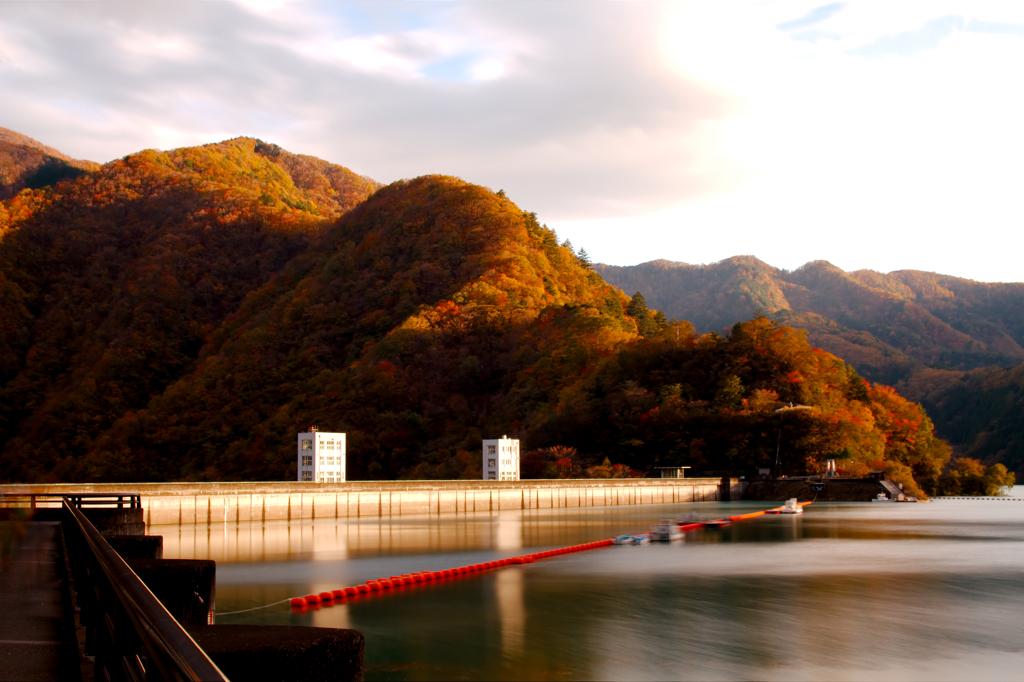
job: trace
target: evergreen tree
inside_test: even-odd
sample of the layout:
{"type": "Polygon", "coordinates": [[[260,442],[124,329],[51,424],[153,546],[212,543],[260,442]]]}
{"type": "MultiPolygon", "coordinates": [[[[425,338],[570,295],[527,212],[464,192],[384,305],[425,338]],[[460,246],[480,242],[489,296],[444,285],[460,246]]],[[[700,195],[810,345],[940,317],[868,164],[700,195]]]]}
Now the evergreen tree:
{"type": "Polygon", "coordinates": [[[592,264],[588,253],[585,248],[581,248],[577,257],[580,265],[586,269],[592,269],[592,264]]]}
{"type": "Polygon", "coordinates": [[[658,331],[658,325],[647,306],[645,299],[639,291],[634,294],[627,308],[627,314],[636,321],[638,331],[642,336],[647,337],[651,336],[658,331]]]}
{"type": "Polygon", "coordinates": [[[641,292],[637,291],[633,296],[627,308],[627,314],[635,319],[639,319],[650,315],[645,299],[641,292]]]}

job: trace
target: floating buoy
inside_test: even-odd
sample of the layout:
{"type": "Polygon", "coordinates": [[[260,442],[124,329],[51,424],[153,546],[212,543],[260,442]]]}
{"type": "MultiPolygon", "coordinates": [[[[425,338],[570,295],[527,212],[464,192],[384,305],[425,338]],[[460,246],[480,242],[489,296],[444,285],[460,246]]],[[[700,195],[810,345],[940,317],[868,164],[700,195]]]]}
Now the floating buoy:
{"type": "Polygon", "coordinates": [[[306,598],[300,597],[295,597],[290,599],[290,605],[293,607],[304,608],[307,604],[306,598]]]}
{"type": "Polygon", "coordinates": [[[305,600],[307,604],[320,604],[321,600],[320,596],[315,594],[305,595],[305,600]]]}

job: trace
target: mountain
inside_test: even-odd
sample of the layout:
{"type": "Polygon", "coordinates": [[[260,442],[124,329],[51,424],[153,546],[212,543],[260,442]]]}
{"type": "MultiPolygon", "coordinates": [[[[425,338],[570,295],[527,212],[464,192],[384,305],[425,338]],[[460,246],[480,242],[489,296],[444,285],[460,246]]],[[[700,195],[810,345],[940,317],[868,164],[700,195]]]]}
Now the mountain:
{"type": "Polygon", "coordinates": [[[0,127],[0,200],[10,198],[25,188],[36,189],[55,184],[63,180],[68,180],[98,168],[99,164],[90,161],[76,160],[58,151],[22,134],[0,127]]]}
{"type": "Polygon", "coordinates": [[[990,463],[1001,463],[1016,474],[1018,482],[1024,475],[1024,364],[1009,368],[990,368],[964,373],[955,373],[926,370],[912,377],[909,388],[938,424],[942,424],[942,434],[962,455],[990,463]],[[937,377],[928,375],[937,372],[937,377]]]}
{"type": "Polygon", "coordinates": [[[94,439],[124,414],[141,408],[192,367],[207,339],[241,304],[315,240],[327,224],[377,190],[379,184],[318,160],[288,154],[255,140],[241,138],[214,145],[166,152],[146,151],[131,155],[54,187],[26,191],[0,204],[0,435],[5,469],[36,480],[50,476],[57,460],[70,460],[91,448],[94,439]]]}
{"type": "MultiPolygon", "coordinates": [[[[811,343],[845,359],[867,379],[893,385],[913,400],[924,400],[941,436],[950,440],[962,452],[980,452],[970,444],[983,432],[1001,433],[1012,425],[1002,426],[998,407],[975,407],[988,416],[954,423],[954,413],[938,406],[959,404],[966,392],[990,384],[976,380],[960,383],[968,373],[984,368],[1012,368],[1024,361],[1024,283],[986,283],[919,271],[899,271],[886,274],[865,270],[848,273],[824,261],[811,262],[792,272],[778,269],[750,256],[740,256],[709,265],[691,265],[661,260],[630,267],[594,265],[606,280],[628,292],[641,291],[652,306],[662,309],[668,315],[692,321],[699,330],[722,330],[760,310],[785,324],[806,330],[811,343]],[[943,398],[945,391],[954,389],[959,398],[943,398]]],[[[985,450],[987,461],[1000,461],[1002,449],[985,450]]],[[[1021,461],[1010,467],[1024,474],[1021,461]]]]}
{"type": "Polygon", "coordinates": [[[661,463],[691,462],[700,472],[753,472],[764,464],[793,474],[819,469],[825,458],[838,458],[849,472],[881,467],[911,488],[931,486],[949,454],[923,410],[884,386],[871,386],[837,357],[812,347],[801,332],[764,316],[733,326],[727,334],[698,334],[690,323],[669,323],[661,313],[607,283],[588,262],[502,193],[446,176],[427,176],[381,186],[342,167],[288,152],[258,139],[239,138],[203,147],[139,152],[53,186],[25,190],[0,204],[0,479],[14,481],[245,480],[294,479],[294,433],[312,424],[348,433],[350,478],[479,478],[481,437],[505,433],[571,460],[565,471],[615,460],[643,472],[661,463]]]}

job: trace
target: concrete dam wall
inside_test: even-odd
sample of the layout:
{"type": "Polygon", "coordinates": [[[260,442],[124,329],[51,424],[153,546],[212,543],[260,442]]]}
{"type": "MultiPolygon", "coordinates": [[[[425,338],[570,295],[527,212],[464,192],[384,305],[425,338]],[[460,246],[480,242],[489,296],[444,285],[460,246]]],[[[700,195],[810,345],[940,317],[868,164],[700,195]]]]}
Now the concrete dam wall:
{"type": "Polygon", "coordinates": [[[303,519],[385,517],[415,514],[439,514],[518,510],[679,503],[741,499],[745,482],[734,479],[625,479],[537,480],[500,482],[468,481],[367,481],[335,483],[263,482],[0,485],[0,494],[5,494],[138,493],[141,497],[146,526],[303,519]]]}

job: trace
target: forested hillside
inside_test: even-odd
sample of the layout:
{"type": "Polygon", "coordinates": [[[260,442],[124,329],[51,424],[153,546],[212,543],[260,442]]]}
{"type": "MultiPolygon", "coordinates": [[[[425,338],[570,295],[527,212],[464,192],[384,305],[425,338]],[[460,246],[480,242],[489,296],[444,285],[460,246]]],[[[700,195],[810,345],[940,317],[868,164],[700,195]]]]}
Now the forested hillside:
{"type": "Polygon", "coordinates": [[[37,189],[77,177],[88,171],[97,169],[99,164],[89,161],[75,160],[55,149],[46,146],[31,138],[4,128],[0,128],[0,200],[12,197],[25,188],[37,189]]]}
{"type": "Polygon", "coordinates": [[[259,153],[265,146],[253,140],[239,139],[215,145],[169,152],[142,151],[56,187],[25,191],[0,205],[0,440],[6,477],[74,479],[81,456],[114,421],[147,405],[150,399],[191,369],[200,349],[247,295],[260,287],[310,244],[337,215],[371,194],[378,186],[340,167],[322,169],[322,162],[290,156],[283,159],[259,153]]]}
{"type": "Polygon", "coordinates": [[[773,318],[807,331],[810,342],[843,358],[868,379],[892,385],[912,399],[925,401],[941,436],[950,440],[964,454],[983,455],[987,462],[1003,461],[1020,476],[1024,473],[1024,460],[1007,454],[1014,450],[1001,435],[1018,428],[986,386],[1015,382],[979,379],[960,382],[967,372],[989,367],[1006,368],[1017,366],[1024,360],[1024,284],[990,284],[919,271],[900,271],[884,274],[866,270],[847,273],[823,261],[809,263],[792,272],[777,269],[750,256],[740,256],[706,266],[660,261],[625,267],[595,265],[607,281],[629,292],[641,291],[652,305],[673,316],[693,321],[699,330],[722,330],[760,310],[773,318]],[[974,400],[969,419],[950,407],[974,400]],[[984,432],[987,449],[975,442],[984,432]]]}
{"type": "Polygon", "coordinates": [[[340,167],[256,140],[240,138],[198,148],[140,152],[55,186],[25,190],[0,205],[0,476],[5,480],[80,481],[294,479],[295,432],[311,424],[348,433],[350,478],[478,478],[480,438],[506,434],[524,439],[528,448],[558,454],[558,467],[621,475],[669,464],[691,464],[698,473],[751,473],[760,465],[802,474],[834,456],[851,472],[882,466],[909,486],[931,487],[948,454],[923,411],[887,388],[869,384],[835,356],[812,348],[801,332],[763,317],[703,336],[606,283],[589,262],[502,194],[446,176],[428,176],[381,186],[340,167]]]}

